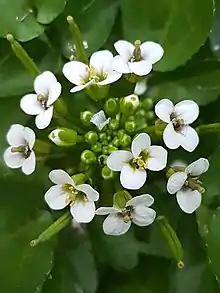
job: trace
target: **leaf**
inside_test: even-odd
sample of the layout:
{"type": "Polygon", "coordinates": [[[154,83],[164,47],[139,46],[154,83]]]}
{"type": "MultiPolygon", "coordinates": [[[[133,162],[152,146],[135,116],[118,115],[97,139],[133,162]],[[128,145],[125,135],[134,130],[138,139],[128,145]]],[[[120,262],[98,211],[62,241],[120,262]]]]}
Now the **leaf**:
{"type": "Polygon", "coordinates": [[[212,25],[213,7],[213,0],[203,0],[205,1],[196,0],[192,1],[186,0],[181,1],[181,5],[175,0],[166,1],[162,0],[147,1],[139,0],[134,1],[130,0],[121,0],[122,20],[124,34],[124,38],[133,42],[138,39],[145,41],[155,41],[160,43],[163,47],[165,51],[165,54],[161,61],[154,68],[159,71],[163,71],[172,70],[179,66],[184,64],[193,54],[197,52],[201,45],[203,45],[208,35],[212,25]]]}
{"type": "Polygon", "coordinates": [[[220,0],[215,0],[215,11],[213,20],[213,24],[212,29],[210,32],[210,41],[211,49],[213,53],[216,57],[220,57],[220,36],[219,32],[220,26],[220,0]]]}

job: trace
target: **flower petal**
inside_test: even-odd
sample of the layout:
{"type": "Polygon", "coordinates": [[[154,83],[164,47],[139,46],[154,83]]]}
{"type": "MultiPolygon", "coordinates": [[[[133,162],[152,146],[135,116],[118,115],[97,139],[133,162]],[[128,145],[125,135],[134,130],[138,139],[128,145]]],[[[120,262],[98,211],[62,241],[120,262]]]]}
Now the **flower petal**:
{"type": "Polygon", "coordinates": [[[107,76],[104,80],[97,83],[97,85],[102,86],[107,85],[113,83],[121,78],[122,74],[122,73],[117,72],[112,70],[112,71],[109,72],[107,76]]]}
{"type": "Polygon", "coordinates": [[[107,119],[103,110],[100,111],[96,113],[91,117],[90,122],[91,122],[95,125],[96,125],[99,130],[102,130],[105,126],[106,125],[108,124],[111,118],[109,118],[107,119]]]}
{"type": "Polygon", "coordinates": [[[63,68],[63,73],[66,78],[72,83],[76,85],[82,85],[86,79],[87,80],[89,77],[89,73],[88,66],[85,64],[81,62],[77,61],[71,61],[67,63],[66,63],[63,68]]]}
{"type": "Polygon", "coordinates": [[[131,149],[133,155],[136,159],[139,156],[142,151],[147,150],[148,150],[151,144],[151,139],[149,135],[145,133],[141,133],[134,138],[132,142],[131,149]]]}
{"type": "Polygon", "coordinates": [[[41,104],[37,99],[37,95],[35,94],[28,94],[24,96],[23,97],[20,102],[20,106],[21,108],[26,114],[31,115],[37,115],[44,112],[45,111],[41,104]]]}
{"type": "Polygon", "coordinates": [[[114,45],[114,46],[119,55],[126,61],[128,61],[133,55],[133,51],[134,53],[135,46],[129,42],[124,40],[121,40],[117,41],[114,45]]]}
{"type": "Polygon", "coordinates": [[[137,82],[135,86],[134,93],[138,95],[141,95],[145,93],[147,89],[147,78],[143,78],[143,79],[137,82]]]}
{"type": "Polygon", "coordinates": [[[112,207],[101,207],[97,209],[96,212],[97,215],[106,215],[114,213],[116,213],[120,212],[120,210],[116,208],[112,207]]]}
{"type": "Polygon", "coordinates": [[[55,76],[52,72],[48,71],[46,71],[44,72],[38,76],[36,78],[34,82],[34,89],[37,94],[48,95],[50,87],[51,88],[56,82],[57,84],[57,80],[55,76]]]}
{"type": "Polygon", "coordinates": [[[141,55],[143,59],[148,61],[152,63],[153,64],[159,61],[162,57],[164,53],[164,51],[161,45],[157,43],[150,41],[142,43],[140,47],[141,51],[141,55]]]}
{"type": "Polygon", "coordinates": [[[5,151],[3,156],[4,158],[4,160],[7,166],[11,168],[17,168],[21,167],[25,159],[23,155],[20,153],[15,153],[11,152],[11,148],[13,147],[8,147],[5,151]]]}
{"type": "Polygon", "coordinates": [[[188,175],[189,174],[193,176],[197,176],[200,175],[204,173],[208,170],[209,166],[209,162],[208,160],[204,158],[201,158],[199,159],[187,166],[185,171],[188,175]]]}
{"type": "Polygon", "coordinates": [[[64,208],[69,205],[67,200],[66,202],[67,194],[65,191],[63,191],[61,187],[57,185],[54,186],[52,186],[45,194],[44,198],[46,202],[49,206],[51,209],[55,210],[59,210],[64,208]]]}
{"type": "Polygon", "coordinates": [[[149,151],[149,157],[147,161],[147,168],[152,171],[159,171],[165,168],[167,164],[167,158],[168,154],[167,150],[160,146],[150,146],[149,151]]]}
{"type": "Polygon", "coordinates": [[[133,62],[129,62],[128,65],[131,71],[132,72],[139,76],[144,76],[150,73],[152,69],[152,63],[148,62],[150,61],[140,60],[142,61],[133,62]]]}
{"type": "Polygon", "coordinates": [[[125,164],[127,165],[124,165],[121,171],[120,177],[120,181],[123,187],[129,189],[136,190],[142,187],[144,184],[146,180],[147,176],[147,174],[145,170],[140,170],[132,168],[129,164],[125,164]]]}
{"type": "Polygon", "coordinates": [[[184,172],[177,172],[175,173],[169,177],[167,184],[167,190],[170,194],[174,194],[182,188],[184,184],[187,179],[187,174],[184,172]]]}
{"type": "Polygon", "coordinates": [[[91,222],[95,215],[95,205],[93,201],[82,201],[78,200],[70,207],[70,211],[72,215],[76,222],[81,223],[87,223],[91,222]]]}
{"type": "Polygon", "coordinates": [[[163,139],[166,146],[171,149],[177,149],[181,144],[181,138],[180,136],[174,129],[172,122],[170,122],[165,128],[163,134],[163,139]]]}
{"type": "Polygon", "coordinates": [[[195,150],[195,149],[198,145],[199,141],[199,137],[197,133],[191,126],[187,125],[185,125],[181,130],[181,132],[179,136],[180,138],[180,144],[186,151],[191,152],[195,150]]]}
{"type": "Polygon", "coordinates": [[[172,102],[168,99],[161,99],[155,106],[155,113],[159,119],[167,123],[168,123],[172,120],[171,119],[170,117],[174,109],[174,106],[172,102]]]}
{"type": "Polygon", "coordinates": [[[37,115],[35,119],[35,123],[38,129],[45,129],[48,125],[49,127],[50,122],[51,122],[53,114],[53,106],[50,106],[48,109],[40,114],[37,115]]]}
{"type": "Polygon", "coordinates": [[[190,100],[184,100],[175,105],[174,110],[174,112],[177,118],[179,119],[183,119],[185,124],[190,124],[195,121],[198,117],[199,113],[199,106],[194,101],[190,100]]]}
{"type": "Polygon", "coordinates": [[[108,156],[107,161],[107,165],[111,170],[116,171],[121,171],[121,170],[125,164],[127,164],[133,157],[132,153],[128,151],[122,150],[118,150],[120,151],[115,151],[108,156]]]}
{"type": "Polygon", "coordinates": [[[19,124],[13,124],[10,128],[6,136],[8,143],[12,146],[16,146],[25,145],[24,130],[25,127],[19,124]]]}
{"type": "Polygon", "coordinates": [[[50,88],[47,102],[47,107],[49,107],[51,105],[60,97],[62,88],[61,84],[58,82],[57,82],[50,88]]]}
{"type": "Polygon", "coordinates": [[[68,173],[63,170],[59,169],[54,169],[56,170],[52,170],[49,174],[49,178],[53,183],[58,185],[69,184],[75,186],[75,184],[73,180],[68,173]]]}
{"type": "Polygon", "coordinates": [[[86,194],[86,195],[90,202],[91,201],[97,201],[99,198],[99,193],[88,184],[79,184],[81,185],[77,185],[75,188],[80,191],[86,194]]]}
{"type": "Polygon", "coordinates": [[[131,71],[128,65],[128,62],[125,60],[119,55],[118,55],[114,57],[112,64],[112,68],[116,71],[120,73],[126,74],[131,73],[131,71]]]}
{"type": "Polygon", "coordinates": [[[74,93],[82,90],[94,83],[95,83],[95,80],[93,79],[88,82],[82,85],[78,85],[74,87],[69,91],[72,93],[74,93]]]}
{"type": "Polygon", "coordinates": [[[138,205],[141,205],[149,207],[150,206],[154,203],[154,199],[151,195],[147,194],[142,194],[144,195],[136,196],[130,200],[126,203],[126,207],[129,206],[134,206],[134,207],[138,205]]]}
{"type": "Polygon", "coordinates": [[[134,211],[131,212],[132,218],[132,222],[137,225],[140,226],[145,226],[149,225],[153,223],[156,217],[156,213],[155,210],[152,209],[142,205],[139,205],[134,208],[134,211]]]}
{"type": "Polygon", "coordinates": [[[90,67],[92,67],[94,68],[97,75],[101,75],[104,73],[108,73],[112,68],[113,55],[110,51],[106,50],[100,50],[102,51],[98,51],[92,54],[90,58],[90,67]]]}
{"type": "Polygon", "coordinates": [[[118,236],[126,233],[129,229],[131,225],[131,221],[130,221],[127,223],[125,223],[120,215],[116,214],[111,214],[107,216],[103,223],[103,229],[105,234],[110,235],[114,235],[118,236]]]}
{"type": "Polygon", "coordinates": [[[200,193],[196,190],[194,190],[194,191],[188,188],[187,189],[183,189],[177,192],[177,201],[181,209],[186,213],[190,214],[194,212],[201,204],[201,202],[202,198],[200,193]]]}
{"type": "Polygon", "coordinates": [[[35,170],[36,164],[36,157],[34,152],[32,151],[28,158],[23,162],[22,168],[22,172],[27,175],[28,175],[32,174],[35,170]]]}
{"type": "Polygon", "coordinates": [[[24,135],[25,139],[28,143],[29,148],[32,149],[35,143],[36,137],[35,132],[31,129],[29,127],[25,127],[24,130],[24,135]]]}

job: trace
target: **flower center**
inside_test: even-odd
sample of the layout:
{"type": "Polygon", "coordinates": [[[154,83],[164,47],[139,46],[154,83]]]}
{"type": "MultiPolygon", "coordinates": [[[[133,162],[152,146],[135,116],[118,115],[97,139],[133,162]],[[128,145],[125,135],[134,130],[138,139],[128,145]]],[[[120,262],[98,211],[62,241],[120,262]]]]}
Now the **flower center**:
{"type": "Polygon", "coordinates": [[[40,103],[43,109],[47,110],[49,108],[47,106],[48,96],[45,97],[44,95],[40,94],[38,94],[37,97],[37,99],[40,103]]]}
{"type": "Polygon", "coordinates": [[[198,177],[192,177],[189,175],[188,175],[187,179],[184,184],[185,189],[186,188],[189,188],[193,190],[196,190],[199,191],[202,195],[205,191],[205,189],[201,186],[202,182],[198,180],[198,177]]]}
{"type": "Polygon", "coordinates": [[[185,120],[181,119],[176,118],[176,117],[175,113],[172,113],[170,117],[171,119],[171,121],[174,127],[175,131],[181,131],[181,130],[184,125],[184,121],[185,120]]]}
{"type": "Polygon", "coordinates": [[[141,170],[146,170],[147,168],[147,161],[149,157],[149,152],[146,150],[145,150],[140,153],[140,154],[137,158],[133,158],[130,163],[131,166],[136,169],[141,170]]]}
{"type": "Polygon", "coordinates": [[[26,145],[22,145],[17,147],[12,147],[11,150],[12,153],[18,153],[22,154],[22,156],[26,159],[30,156],[31,152],[30,148],[29,147],[27,143],[26,145]]]}
{"type": "Polygon", "coordinates": [[[134,209],[134,207],[132,206],[128,206],[123,209],[122,210],[120,214],[120,215],[123,219],[124,222],[127,223],[132,219],[132,215],[131,214],[134,209]]]}
{"type": "Polygon", "coordinates": [[[140,40],[136,40],[134,44],[135,45],[135,49],[134,49],[132,57],[130,58],[130,62],[137,62],[142,60],[141,52],[140,45],[141,47],[141,42],[140,40]]]}
{"type": "Polygon", "coordinates": [[[71,205],[72,207],[76,201],[77,200],[85,202],[87,201],[87,198],[85,194],[84,193],[77,190],[76,190],[74,186],[70,184],[63,184],[62,186],[62,190],[67,193],[66,199],[65,201],[66,203],[71,205]]]}
{"type": "Polygon", "coordinates": [[[99,73],[97,72],[93,66],[89,67],[88,65],[87,68],[88,69],[86,69],[89,75],[88,80],[85,81],[86,84],[89,81],[94,80],[95,82],[95,83],[105,80],[107,77],[107,73],[104,73],[103,71],[99,73]]]}

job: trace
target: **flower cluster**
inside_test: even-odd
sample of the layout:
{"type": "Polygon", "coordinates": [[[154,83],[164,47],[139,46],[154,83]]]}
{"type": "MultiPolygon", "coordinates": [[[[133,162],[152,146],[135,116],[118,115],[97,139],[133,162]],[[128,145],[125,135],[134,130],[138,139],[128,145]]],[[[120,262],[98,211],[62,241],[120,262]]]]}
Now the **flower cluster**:
{"type": "MultiPolygon", "coordinates": [[[[52,72],[46,71],[37,76],[34,82],[34,93],[27,94],[21,98],[20,107],[26,114],[35,116],[36,127],[41,130],[47,128],[52,122],[53,114],[58,123],[62,121],[61,127],[53,127],[48,136],[49,140],[57,147],[73,148],[73,153],[75,145],[80,144],[84,147],[80,156],[80,161],[76,170],[69,175],[65,170],[58,169],[50,171],[49,178],[54,184],[45,194],[45,201],[52,210],[60,210],[69,206],[71,215],[77,223],[88,223],[92,221],[95,215],[108,215],[103,223],[103,229],[106,234],[113,235],[120,235],[127,232],[132,223],[139,226],[147,226],[153,223],[156,217],[156,211],[150,207],[154,204],[154,199],[149,193],[135,196],[135,192],[149,182],[148,171],[162,171],[164,175],[168,177],[167,190],[170,194],[176,194],[177,202],[182,210],[186,213],[192,213],[200,206],[204,190],[198,177],[209,169],[209,163],[207,159],[201,158],[187,166],[167,166],[168,152],[163,146],[151,144],[157,136],[157,142],[162,136],[165,146],[169,149],[173,150],[180,147],[189,152],[194,151],[199,143],[199,137],[196,130],[191,125],[199,116],[199,106],[192,100],[183,100],[175,105],[168,99],[162,99],[155,106],[155,111],[151,110],[154,102],[148,98],[139,99],[138,95],[144,93],[147,88],[147,81],[146,76],[152,71],[153,65],[161,59],[164,53],[163,49],[158,43],[137,41],[133,44],[121,39],[114,45],[118,55],[114,56],[110,51],[106,50],[99,51],[92,54],[88,64],[75,60],[66,63],[63,67],[62,73],[74,86],[69,92],[74,93],[84,90],[95,102],[105,98],[103,110],[97,106],[97,111],[92,112],[87,109],[79,114],[81,124],[75,125],[72,119],[73,128],[69,128],[68,112],[60,106],[65,104],[61,96],[62,87],[52,72]],[[135,83],[134,92],[125,97],[108,97],[109,85],[119,80],[124,73],[126,79],[135,83]],[[112,180],[116,185],[113,203],[113,207],[100,207],[96,209],[96,202],[103,202],[104,194],[98,192],[101,180],[112,180]],[[130,190],[133,196],[126,189],[130,190]]],[[[17,124],[13,124],[6,135],[9,145],[4,154],[5,163],[11,168],[21,168],[26,175],[32,174],[36,166],[36,159],[40,153],[39,140],[36,140],[34,131],[28,127],[17,124]]]]}

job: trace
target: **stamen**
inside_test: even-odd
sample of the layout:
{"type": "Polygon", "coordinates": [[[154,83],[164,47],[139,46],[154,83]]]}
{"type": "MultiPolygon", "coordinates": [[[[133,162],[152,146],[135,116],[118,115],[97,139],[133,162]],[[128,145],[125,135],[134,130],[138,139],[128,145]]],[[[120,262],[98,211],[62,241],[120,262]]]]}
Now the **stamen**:
{"type": "Polygon", "coordinates": [[[23,145],[16,147],[12,147],[11,150],[12,153],[18,153],[22,154],[25,158],[28,158],[30,156],[31,152],[30,147],[29,149],[28,143],[27,145],[23,145]]]}
{"type": "Polygon", "coordinates": [[[37,95],[37,99],[41,104],[44,109],[47,109],[47,103],[48,97],[43,96],[45,95],[39,94],[37,95]]]}
{"type": "Polygon", "coordinates": [[[142,170],[147,169],[147,165],[146,160],[145,161],[142,155],[137,158],[134,158],[132,161],[132,162],[135,166],[136,168],[142,170]]]}
{"type": "Polygon", "coordinates": [[[140,40],[136,40],[134,44],[135,46],[135,48],[133,52],[133,55],[130,61],[133,62],[142,60],[141,52],[140,45],[141,47],[141,42],[140,40]]]}

